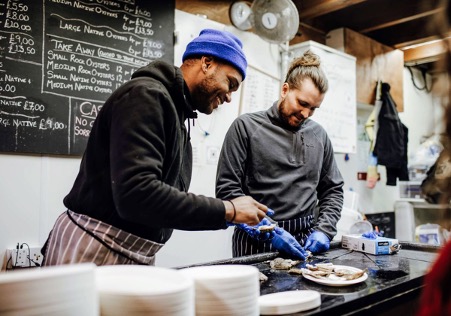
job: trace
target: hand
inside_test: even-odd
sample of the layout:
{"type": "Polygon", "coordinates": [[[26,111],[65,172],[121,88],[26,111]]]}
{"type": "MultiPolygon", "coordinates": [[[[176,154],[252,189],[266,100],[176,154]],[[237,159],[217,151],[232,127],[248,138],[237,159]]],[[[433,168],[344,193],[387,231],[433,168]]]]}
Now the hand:
{"type": "Polygon", "coordinates": [[[295,238],[289,233],[282,228],[276,227],[274,231],[274,235],[271,241],[273,247],[278,250],[283,252],[293,257],[304,260],[309,256],[306,252],[295,238]]]}
{"type": "Polygon", "coordinates": [[[314,232],[310,234],[304,246],[305,249],[310,251],[313,253],[320,253],[329,250],[330,246],[330,241],[328,237],[323,233],[319,231],[314,231],[314,232]]]}
{"type": "Polygon", "coordinates": [[[242,223],[253,226],[258,224],[265,217],[268,207],[258,202],[249,196],[242,196],[229,201],[223,201],[226,209],[226,215],[225,217],[226,221],[234,223],[242,223]]]}
{"type": "Polygon", "coordinates": [[[254,226],[250,226],[246,224],[235,224],[235,226],[244,231],[252,238],[257,240],[264,241],[268,240],[272,237],[272,232],[262,232],[257,228],[263,225],[271,225],[271,223],[267,218],[263,218],[263,220],[258,224],[254,226]]]}

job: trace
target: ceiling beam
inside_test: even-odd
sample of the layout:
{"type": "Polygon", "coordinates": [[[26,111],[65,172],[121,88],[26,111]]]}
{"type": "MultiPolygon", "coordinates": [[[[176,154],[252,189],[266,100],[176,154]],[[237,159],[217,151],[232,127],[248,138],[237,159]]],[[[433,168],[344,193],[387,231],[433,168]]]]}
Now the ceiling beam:
{"type": "Polygon", "coordinates": [[[441,40],[437,40],[417,46],[409,48],[403,50],[404,54],[404,63],[407,64],[415,65],[432,62],[438,61],[443,55],[446,51],[447,47],[446,40],[450,41],[450,39],[441,40]]]}
{"type": "Polygon", "coordinates": [[[436,35],[432,35],[434,36],[429,36],[425,37],[425,36],[414,39],[407,41],[400,42],[393,45],[394,48],[402,50],[412,46],[418,46],[422,44],[435,41],[441,39],[436,35]]]}
{"type": "Polygon", "coordinates": [[[364,2],[369,0],[304,0],[302,1],[298,0],[294,2],[298,8],[300,20],[305,20],[313,18],[327,14],[335,11],[340,10],[353,5],[364,2]]]}
{"type": "Polygon", "coordinates": [[[402,18],[395,20],[370,27],[365,29],[359,30],[360,33],[366,33],[380,29],[393,26],[399,24],[407,22],[425,17],[439,13],[444,10],[442,9],[444,8],[439,8],[432,10],[418,14],[402,18]]]}
{"type": "Polygon", "coordinates": [[[435,39],[440,39],[440,37],[436,30],[432,27],[433,25],[435,16],[428,15],[417,19],[383,28],[366,33],[364,34],[387,45],[397,48],[401,48],[417,44],[428,42],[435,39]]]}

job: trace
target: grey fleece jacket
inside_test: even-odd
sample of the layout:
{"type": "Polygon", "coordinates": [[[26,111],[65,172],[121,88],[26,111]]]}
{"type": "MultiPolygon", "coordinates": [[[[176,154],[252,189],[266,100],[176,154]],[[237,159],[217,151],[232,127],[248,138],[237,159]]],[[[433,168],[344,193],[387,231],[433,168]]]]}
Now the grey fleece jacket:
{"type": "Polygon", "coordinates": [[[131,80],[117,89],[105,103],[95,120],[81,164],[79,173],[71,190],[64,200],[66,207],[75,212],[87,215],[144,238],[164,244],[171,235],[172,229],[193,230],[222,229],[226,228],[224,204],[218,199],[187,193],[191,179],[192,165],[191,147],[188,133],[184,124],[185,119],[196,116],[189,102],[190,97],[180,69],[161,61],[156,61],[136,71],[131,80]]]}
{"type": "Polygon", "coordinates": [[[313,228],[324,233],[331,239],[336,235],[336,224],[340,217],[343,201],[343,180],[335,161],[332,145],[325,130],[317,123],[308,119],[296,130],[291,129],[281,119],[277,109],[277,102],[267,111],[243,114],[233,122],[226,135],[219,159],[216,186],[216,197],[223,199],[229,199],[248,194],[258,201],[275,210],[274,219],[281,221],[302,217],[313,214],[317,203],[319,207],[319,216],[313,228]]]}

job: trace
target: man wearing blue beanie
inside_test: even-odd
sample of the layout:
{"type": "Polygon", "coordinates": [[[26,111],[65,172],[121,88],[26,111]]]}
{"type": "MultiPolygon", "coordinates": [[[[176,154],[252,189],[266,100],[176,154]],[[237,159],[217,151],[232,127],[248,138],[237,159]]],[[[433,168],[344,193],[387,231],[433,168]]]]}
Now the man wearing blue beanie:
{"type": "Polygon", "coordinates": [[[192,170],[192,153],[189,131],[185,125],[186,120],[198,117],[196,111],[209,114],[222,103],[231,101],[231,94],[237,90],[245,77],[247,64],[240,40],[231,33],[206,28],[188,45],[180,68],[162,61],[155,61],[133,73],[131,80],[119,87],[105,102],[94,123],[75,183],[63,202],[68,209],[59,216],[43,248],[44,260],[43,265],[55,265],[86,262],[92,262],[98,265],[121,264],[154,264],[155,255],[171,236],[173,229],[188,230],[215,230],[228,228],[228,223],[243,223],[255,226],[263,219],[268,208],[247,195],[227,201],[188,193],[192,170]]]}

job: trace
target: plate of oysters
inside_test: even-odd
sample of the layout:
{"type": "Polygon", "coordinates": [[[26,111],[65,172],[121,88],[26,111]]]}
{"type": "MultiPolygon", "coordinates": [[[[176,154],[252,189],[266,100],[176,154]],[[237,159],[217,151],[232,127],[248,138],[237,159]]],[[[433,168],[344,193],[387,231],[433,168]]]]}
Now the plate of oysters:
{"type": "Polygon", "coordinates": [[[366,270],[362,270],[351,266],[335,265],[331,263],[320,263],[313,265],[307,263],[306,268],[296,269],[298,268],[291,268],[288,273],[301,274],[305,278],[314,282],[325,285],[332,286],[346,286],[356,284],[365,281],[368,277],[366,270]]]}

